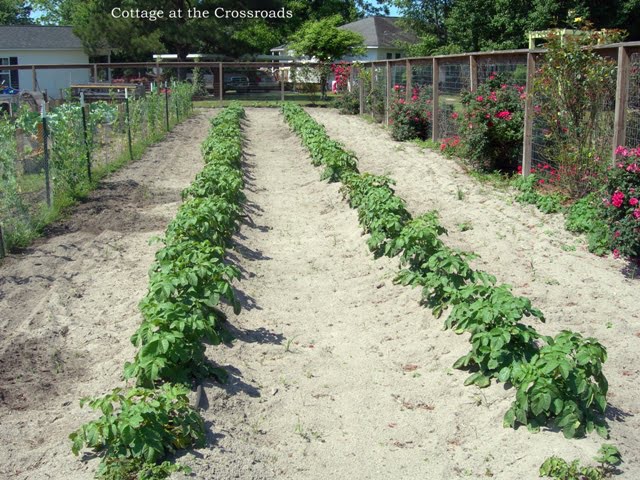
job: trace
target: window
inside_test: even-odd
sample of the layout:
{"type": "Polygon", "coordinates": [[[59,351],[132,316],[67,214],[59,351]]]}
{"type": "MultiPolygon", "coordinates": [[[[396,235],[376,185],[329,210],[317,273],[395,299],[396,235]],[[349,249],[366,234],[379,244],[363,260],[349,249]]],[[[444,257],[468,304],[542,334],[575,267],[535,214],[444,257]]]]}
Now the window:
{"type": "MultiPolygon", "coordinates": [[[[0,85],[17,89],[19,88],[19,82],[18,71],[16,70],[8,71],[10,70],[3,70],[0,68],[0,85]]],[[[5,65],[18,65],[18,57],[0,57],[0,66],[5,65]]]]}
{"type": "Polygon", "coordinates": [[[391,59],[393,58],[393,54],[391,53],[387,53],[386,55],[386,59],[391,59]]]}
{"type": "Polygon", "coordinates": [[[396,53],[395,56],[396,59],[400,59],[401,57],[401,53],[396,53]]]}
{"type": "MultiPolygon", "coordinates": [[[[10,71],[6,70],[0,70],[0,84],[4,87],[11,87],[11,78],[10,71]]],[[[0,60],[0,65],[10,65],[10,59],[7,57],[1,57],[0,60]]]]}

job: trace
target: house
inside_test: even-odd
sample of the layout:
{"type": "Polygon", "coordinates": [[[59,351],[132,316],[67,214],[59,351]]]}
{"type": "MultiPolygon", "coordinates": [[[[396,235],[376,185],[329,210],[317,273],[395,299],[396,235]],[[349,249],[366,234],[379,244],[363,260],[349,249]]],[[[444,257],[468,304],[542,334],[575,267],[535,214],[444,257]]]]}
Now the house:
{"type": "Polygon", "coordinates": [[[402,58],[404,54],[399,44],[406,43],[416,43],[418,40],[417,36],[412,33],[401,28],[398,24],[399,17],[372,16],[338,27],[341,29],[349,30],[361,34],[364,38],[364,43],[366,47],[366,55],[358,57],[349,57],[342,59],[348,61],[354,60],[363,61],[385,60],[402,58]]]}
{"type": "MultiPolygon", "coordinates": [[[[366,49],[365,55],[356,57],[346,57],[338,60],[351,61],[365,61],[384,60],[402,58],[404,54],[399,44],[406,43],[414,43],[418,41],[418,37],[412,33],[401,28],[398,23],[399,17],[372,16],[338,27],[341,29],[349,30],[360,34],[363,36],[366,49]]],[[[283,60],[291,60],[291,52],[285,44],[271,49],[272,55],[283,57],[283,60]]]]}
{"type": "Polygon", "coordinates": [[[35,82],[32,70],[0,70],[0,82],[15,89],[45,91],[51,98],[59,98],[60,90],[68,88],[72,83],[88,83],[90,78],[89,58],[80,40],[72,31],[72,27],[61,26],[12,25],[10,26],[0,26],[0,65],[62,64],[87,64],[87,68],[65,69],[40,69],[36,71],[35,82]]]}

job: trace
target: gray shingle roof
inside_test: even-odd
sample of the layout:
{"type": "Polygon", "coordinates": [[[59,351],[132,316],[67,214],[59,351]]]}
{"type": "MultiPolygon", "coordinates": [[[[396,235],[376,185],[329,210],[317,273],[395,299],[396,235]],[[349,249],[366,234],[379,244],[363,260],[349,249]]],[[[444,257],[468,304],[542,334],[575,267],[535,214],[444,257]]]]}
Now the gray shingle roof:
{"type": "Polygon", "coordinates": [[[374,47],[385,48],[395,48],[397,41],[414,43],[419,40],[413,33],[403,30],[397,25],[398,17],[371,16],[339,27],[340,29],[344,29],[360,33],[364,38],[365,45],[374,47]]]}
{"type": "Polygon", "coordinates": [[[83,49],[82,41],[72,32],[72,27],[62,26],[31,26],[14,25],[12,26],[0,26],[0,50],[35,49],[83,49]]]}

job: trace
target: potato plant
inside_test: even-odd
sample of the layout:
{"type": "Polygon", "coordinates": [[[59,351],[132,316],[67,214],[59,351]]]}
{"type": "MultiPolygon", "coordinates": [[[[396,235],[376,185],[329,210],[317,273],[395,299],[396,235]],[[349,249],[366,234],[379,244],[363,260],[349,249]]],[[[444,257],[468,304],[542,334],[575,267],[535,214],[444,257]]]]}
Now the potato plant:
{"type": "Polygon", "coordinates": [[[103,414],[100,418],[82,426],[69,436],[73,443],[72,451],[77,455],[83,447],[91,448],[101,456],[102,462],[96,474],[98,478],[113,480],[146,479],[162,479],[177,471],[188,473],[188,469],[165,460],[166,456],[184,448],[205,445],[204,419],[189,405],[187,387],[195,379],[214,376],[223,381],[227,373],[210,365],[205,356],[205,340],[215,345],[225,340],[227,336],[222,325],[226,318],[220,307],[224,301],[239,314],[240,306],[230,283],[241,276],[239,270],[225,260],[225,253],[241,216],[244,184],[241,171],[242,139],[240,123],[245,111],[232,105],[216,117],[203,148],[205,166],[192,185],[183,191],[184,202],[167,230],[149,273],[149,290],[139,305],[144,320],[130,340],[138,349],[134,359],[125,365],[124,377],[135,381],[136,386],[127,390],[116,389],[107,396],[80,401],[103,414]]]}
{"type": "MultiPolygon", "coordinates": [[[[569,438],[580,436],[595,430],[602,436],[608,436],[602,416],[606,408],[607,381],[602,371],[607,351],[593,338],[583,338],[578,333],[563,331],[554,338],[543,336],[523,321],[530,318],[545,322],[544,314],[532,305],[529,299],[514,295],[509,285],[498,284],[494,276],[471,267],[470,263],[477,255],[447,247],[440,238],[447,231],[439,224],[436,211],[414,219],[408,214],[403,200],[395,196],[392,178],[358,172],[355,163],[327,179],[343,183],[342,191],[350,206],[357,209],[361,226],[370,236],[367,242],[375,256],[399,256],[401,268],[395,280],[399,284],[422,287],[422,303],[432,309],[434,316],[439,317],[451,306],[451,310],[445,321],[445,328],[470,335],[471,351],[456,361],[453,367],[473,370],[465,383],[485,387],[494,380],[511,383],[516,389],[516,399],[505,417],[504,425],[514,427],[522,423],[534,431],[544,425],[557,426],[569,438]]],[[[327,138],[325,130],[297,105],[285,104],[283,108],[284,117],[310,151],[313,164],[327,166],[336,156],[326,156],[325,145],[334,150],[339,145],[327,138]]]]}

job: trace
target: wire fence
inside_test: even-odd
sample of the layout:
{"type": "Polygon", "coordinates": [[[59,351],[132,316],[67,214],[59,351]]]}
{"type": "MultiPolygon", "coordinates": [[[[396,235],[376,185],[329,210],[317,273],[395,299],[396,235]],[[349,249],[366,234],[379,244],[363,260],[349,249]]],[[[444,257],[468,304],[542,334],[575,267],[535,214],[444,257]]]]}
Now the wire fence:
{"type": "Polygon", "coordinates": [[[625,136],[627,145],[632,146],[640,146],[640,51],[630,55],[629,67],[628,71],[629,83],[626,110],[627,115],[625,136]]]}
{"type": "MultiPolygon", "coordinates": [[[[393,89],[407,92],[407,101],[414,95],[416,88],[437,86],[432,96],[435,100],[428,108],[432,109],[431,139],[437,141],[458,135],[463,111],[461,100],[465,92],[472,92],[498,75],[509,87],[514,87],[523,92],[531,92],[536,78],[536,67],[544,58],[544,50],[513,50],[507,51],[440,56],[369,62],[364,63],[359,72],[372,72],[371,85],[361,90],[365,99],[365,107],[362,112],[373,116],[377,121],[389,124],[389,103],[385,99],[398,99],[390,95],[393,89]],[[528,70],[528,61],[532,62],[532,68],[528,70]],[[384,81],[390,77],[389,85],[384,81]]],[[[617,145],[625,145],[635,147],[640,145],[640,41],[596,46],[594,51],[618,65],[616,84],[599,104],[594,106],[596,120],[591,134],[593,151],[597,157],[610,163],[617,145]]],[[[539,109],[547,100],[539,94],[530,102],[526,102],[524,138],[520,152],[524,174],[528,174],[529,169],[554,164],[554,152],[549,140],[549,126],[545,124],[539,109]],[[526,118],[530,119],[530,130],[527,129],[526,118]]]]}
{"type": "Polygon", "coordinates": [[[86,194],[96,180],[119,166],[140,156],[146,147],[162,138],[173,126],[192,113],[191,85],[176,84],[169,88],[156,91],[138,98],[129,98],[128,94],[119,100],[94,102],[70,101],[42,113],[24,106],[11,117],[0,117],[0,226],[1,234],[0,257],[10,248],[27,244],[33,234],[52,218],[58,210],[86,194]]]}

